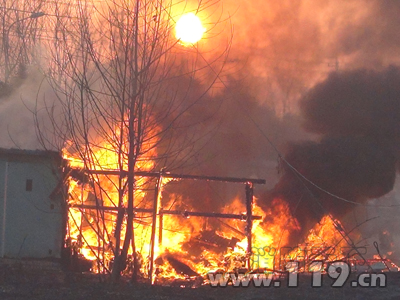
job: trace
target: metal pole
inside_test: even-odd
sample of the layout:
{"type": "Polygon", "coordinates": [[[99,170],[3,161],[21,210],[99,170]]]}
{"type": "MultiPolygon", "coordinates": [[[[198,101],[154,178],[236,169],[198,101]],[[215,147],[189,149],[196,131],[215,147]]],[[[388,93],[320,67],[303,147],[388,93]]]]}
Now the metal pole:
{"type": "Polygon", "coordinates": [[[246,211],[247,217],[246,221],[247,223],[246,228],[246,232],[248,244],[247,250],[248,258],[248,268],[250,269],[252,268],[251,264],[252,246],[252,230],[253,220],[252,216],[253,196],[253,184],[249,182],[246,185],[246,211]]]}

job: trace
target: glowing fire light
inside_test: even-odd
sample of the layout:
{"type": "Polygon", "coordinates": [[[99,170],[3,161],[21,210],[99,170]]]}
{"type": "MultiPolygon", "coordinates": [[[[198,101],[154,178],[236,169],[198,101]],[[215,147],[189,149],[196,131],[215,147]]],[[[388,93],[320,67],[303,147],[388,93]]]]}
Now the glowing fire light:
{"type": "MultiPolygon", "coordinates": [[[[341,251],[347,244],[335,226],[332,217],[326,216],[310,231],[304,243],[297,246],[291,252],[281,253],[281,246],[288,245],[290,233],[300,229],[297,221],[292,218],[288,204],[280,199],[273,199],[270,208],[262,209],[254,198],[253,214],[263,218],[253,222],[253,236],[252,253],[247,253],[246,223],[235,219],[228,219],[221,222],[225,227],[220,227],[211,221],[204,218],[186,218],[182,215],[161,215],[156,225],[155,248],[154,271],[155,281],[159,284],[177,279],[187,279],[195,274],[203,276],[213,270],[227,272],[244,267],[248,257],[250,257],[251,269],[283,270],[281,256],[306,263],[299,270],[305,272],[308,260],[319,259],[327,261],[343,258],[341,251]]],[[[71,177],[69,181],[69,198],[68,243],[76,252],[93,262],[92,272],[100,272],[111,269],[114,255],[112,247],[116,244],[115,227],[117,219],[117,210],[97,210],[93,207],[115,208],[119,200],[118,176],[97,175],[89,178],[71,177]]],[[[135,219],[135,250],[140,262],[140,272],[144,278],[148,278],[151,225],[151,212],[137,212],[135,219]]],[[[106,141],[101,141],[99,147],[93,150],[93,154],[96,158],[90,168],[94,170],[118,170],[118,155],[106,141]]],[[[136,208],[149,209],[153,202],[153,194],[147,194],[151,183],[146,183],[146,179],[138,177],[136,181],[137,188],[135,192],[136,208]]],[[[138,170],[153,170],[155,163],[157,139],[149,139],[149,144],[143,145],[145,154],[138,158],[136,166],[138,170]]],[[[164,206],[172,210],[179,209],[188,204],[185,198],[178,194],[170,194],[168,199],[164,198],[164,206]]],[[[71,167],[82,169],[86,166],[76,153],[68,153],[69,145],[65,145],[64,158],[68,160],[71,167]]],[[[223,213],[243,213],[244,207],[243,199],[235,198],[223,208],[223,213]]],[[[127,227],[125,222],[121,229],[120,238],[124,238],[127,227]]],[[[134,252],[132,245],[128,252],[132,257],[134,252]]],[[[123,195],[124,208],[128,197],[123,195]]],[[[170,179],[164,179],[162,184],[167,184],[170,179]]],[[[124,272],[130,272],[129,266],[124,272]]],[[[154,132],[151,136],[157,136],[154,132]]]]}
{"type": "Polygon", "coordinates": [[[176,36],[184,45],[189,44],[193,44],[199,41],[202,37],[205,30],[202,25],[200,20],[195,14],[191,13],[187,13],[182,16],[176,23],[176,36]]]}

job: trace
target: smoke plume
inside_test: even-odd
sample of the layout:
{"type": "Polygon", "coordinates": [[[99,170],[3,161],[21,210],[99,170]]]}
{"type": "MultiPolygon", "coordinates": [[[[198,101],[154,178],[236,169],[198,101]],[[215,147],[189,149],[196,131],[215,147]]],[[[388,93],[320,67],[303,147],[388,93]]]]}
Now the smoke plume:
{"type": "Polygon", "coordinates": [[[330,193],[354,202],[363,203],[368,199],[381,197],[392,190],[396,179],[399,161],[399,111],[400,77],[399,68],[390,67],[381,72],[359,70],[332,74],[323,82],[318,84],[303,97],[300,102],[304,128],[311,132],[320,134],[320,140],[289,144],[284,159],[315,185],[311,184],[283,162],[284,173],[275,187],[268,195],[269,199],[280,197],[289,202],[302,228],[306,231],[325,214],[330,213],[337,218],[343,217],[345,213],[354,208],[355,204],[333,197],[330,193]]]}

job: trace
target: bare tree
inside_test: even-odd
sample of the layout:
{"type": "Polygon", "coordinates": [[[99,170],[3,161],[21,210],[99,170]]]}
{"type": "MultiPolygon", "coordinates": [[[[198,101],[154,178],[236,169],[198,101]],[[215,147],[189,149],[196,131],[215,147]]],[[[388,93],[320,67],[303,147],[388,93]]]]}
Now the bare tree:
{"type": "Polygon", "coordinates": [[[26,1],[4,0],[0,2],[0,32],[1,36],[0,57],[0,78],[1,82],[0,91],[0,96],[8,96],[12,91],[12,86],[17,86],[20,81],[26,78],[27,74],[27,69],[35,60],[35,48],[40,34],[41,24],[39,18],[43,16],[42,8],[44,4],[44,0],[26,1]]]}
{"type": "MultiPolygon", "coordinates": [[[[56,3],[55,34],[48,46],[49,60],[48,78],[59,100],[48,108],[48,113],[52,120],[52,134],[61,140],[68,152],[79,158],[81,169],[91,170],[90,187],[87,197],[97,209],[92,214],[83,214],[83,219],[96,233],[97,240],[96,250],[89,246],[104,271],[109,267],[104,262],[104,253],[111,248],[113,258],[112,277],[117,280],[124,268],[130,250],[134,261],[133,278],[137,276],[134,225],[135,211],[139,204],[147,205],[143,192],[150,182],[136,176],[137,171],[154,169],[172,165],[169,161],[183,163],[191,150],[194,137],[182,136],[177,137],[178,128],[190,125],[180,123],[182,117],[201,100],[219,77],[228,53],[230,42],[216,55],[202,53],[197,44],[183,46],[174,35],[174,28],[178,15],[190,11],[200,15],[204,9],[217,5],[214,1],[198,2],[195,7],[184,1],[175,4],[171,1],[129,0],[114,0],[103,3],[86,1],[79,1],[73,6],[56,3]],[[113,206],[117,214],[105,213],[104,206],[113,206]]],[[[37,121],[39,137],[45,147],[54,147],[54,141],[47,136],[37,121]]]]}

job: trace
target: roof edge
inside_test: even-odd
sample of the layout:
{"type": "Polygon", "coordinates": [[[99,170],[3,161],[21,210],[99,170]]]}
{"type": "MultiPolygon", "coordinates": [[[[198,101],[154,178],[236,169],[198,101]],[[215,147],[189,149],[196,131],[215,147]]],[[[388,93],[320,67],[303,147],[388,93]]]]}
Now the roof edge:
{"type": "Polygon", "coordinates": [[[38,150],[40,149],[34,150],[23,149],[13,148],[0,148],[0,156],[27,156],[48,157],[57,157],[61,158],[62,156],[60,152],[49,150],[38,150]]]}

